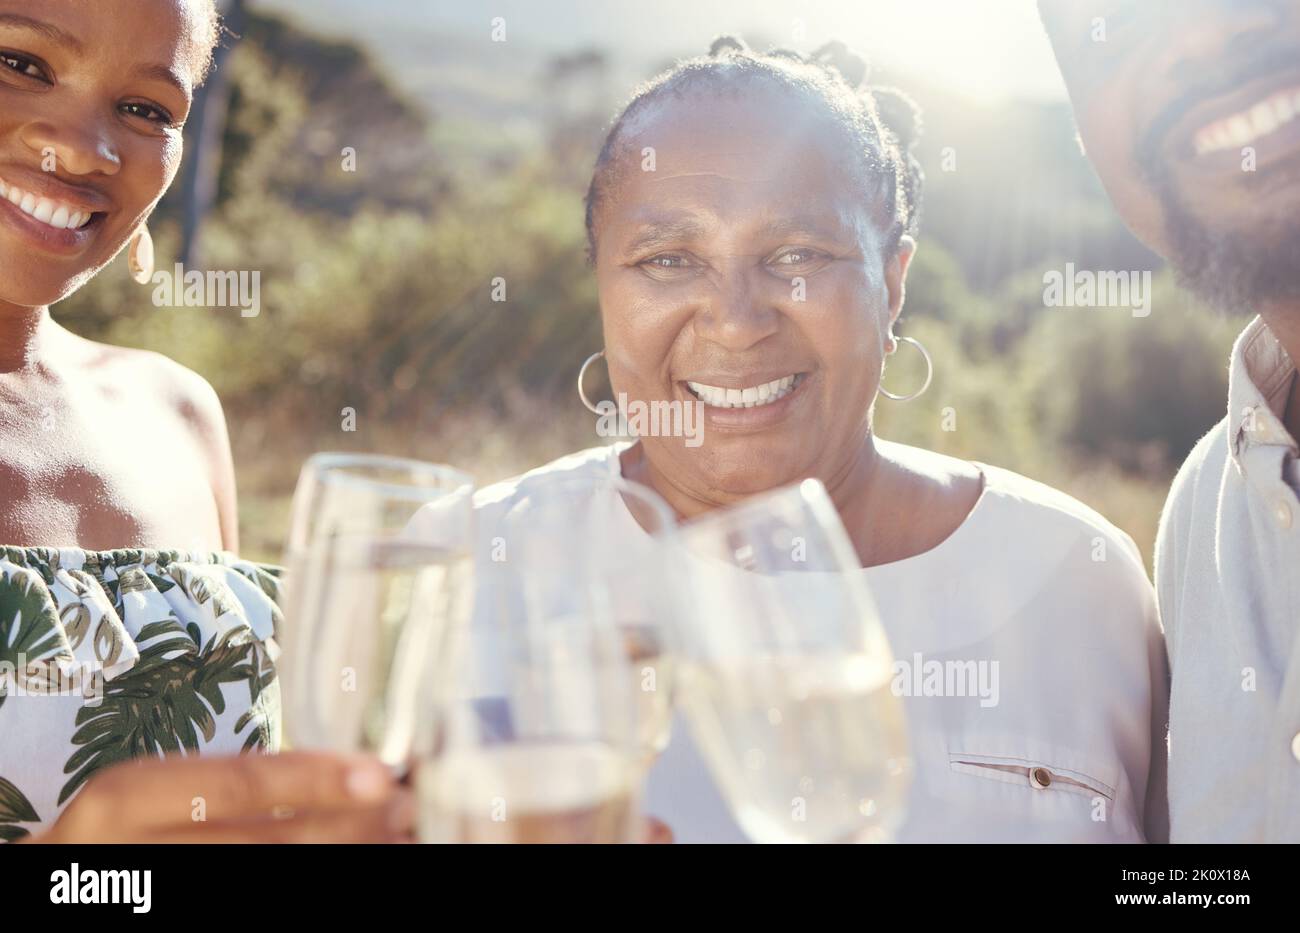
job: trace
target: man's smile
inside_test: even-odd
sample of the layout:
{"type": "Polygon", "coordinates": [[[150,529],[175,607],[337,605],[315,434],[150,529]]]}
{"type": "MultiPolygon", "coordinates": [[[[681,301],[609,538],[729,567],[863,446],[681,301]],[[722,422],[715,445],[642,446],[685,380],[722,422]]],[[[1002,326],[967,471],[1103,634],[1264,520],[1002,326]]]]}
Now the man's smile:
{"type": "Polygon", "coordinates": [[[1263,61],[1232,68],[1234,80],[1221,82],[1216,88],[1174,104],[1156,120],[1155,134],[1158,138],[1160,124],[1168,126],[1167,142],[1157,147],[1148,146],[1147,159],[1172,158],[1195,179],[1222,184],[1229,176],[1245,182],[1278,166],[1285,168],[1300,158],[1300,68],[1300,50],[1287,49],[1285,54],[1273,51],[1263,61]]]}
{"type": "Polygon", "coordinates": [[[1197,157],[1230,148],[1236,150],[1276,133],[1295,119],[1300,112],[1300,84],[1273,92],[1260,101],[1229,116],[1213,121],[1197,131],[1194,137],[1194,146],[1197,157]]]}

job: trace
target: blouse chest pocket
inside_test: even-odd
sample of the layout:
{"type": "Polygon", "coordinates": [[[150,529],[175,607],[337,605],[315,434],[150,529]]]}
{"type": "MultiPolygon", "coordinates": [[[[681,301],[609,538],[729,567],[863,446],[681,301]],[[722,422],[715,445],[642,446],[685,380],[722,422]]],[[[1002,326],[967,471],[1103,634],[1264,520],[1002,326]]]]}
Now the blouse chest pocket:
{"type": "Polygon", "coordinates": [[[1116,792],[1113,783],[1098,776],[1104,771],[1095,765],[1081,765],[1075,756],[1064,758],[1046,755],[1039,757],[1016,757],[949,751],[949,766],[952,771],[1028,788],[1036,793],[1081,795],[1091,798],[1102,797],[1109,803],[1114,803],[1116,792]]]}

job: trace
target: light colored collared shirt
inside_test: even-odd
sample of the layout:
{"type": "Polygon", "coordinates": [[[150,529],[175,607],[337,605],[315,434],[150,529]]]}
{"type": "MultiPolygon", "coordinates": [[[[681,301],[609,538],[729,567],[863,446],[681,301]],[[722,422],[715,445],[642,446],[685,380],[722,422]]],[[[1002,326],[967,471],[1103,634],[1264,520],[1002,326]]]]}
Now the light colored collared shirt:
{"type": "Polygon", "coordinates": [[[1169,788],[1171,838],[1175,842],[1300,842],[1300,560],[1300,477],[1297,470],[1297,444],[1282,424],[1296,367],[1268,328],[1257,318],[1240,334],[1231,356],[1228,415],[1197,444],[1176,478],[1161,521],[1156,550],[1156,582],[1171,669],[1169,788]]]}

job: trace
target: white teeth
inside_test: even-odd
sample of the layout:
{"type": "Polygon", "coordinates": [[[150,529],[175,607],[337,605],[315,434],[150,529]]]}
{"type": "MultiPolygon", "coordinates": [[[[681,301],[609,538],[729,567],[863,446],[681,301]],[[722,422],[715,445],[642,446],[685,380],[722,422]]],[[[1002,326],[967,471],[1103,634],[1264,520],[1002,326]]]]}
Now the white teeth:
{"type": "Polygon", "coordinates": [[[1195,135],[1194,145],[1197,156],[1229,149],[1240,148],[1271,134],[1300,116],[1300,88],[1292,88],[1275,93],[1240,112],[1201,128],[1195,135]]]}
{"type": "Polygon", "coordinates": [[[1229,136],[1234,145],[1244,145],[1253,138],[1253,133],[1249,118],[1241,116],[1235,116],[1228,121],[1229,136]]]}
{"type": "Polygon", "coordinates": [[[1276,130],[1281,123],[1274,113],[1272,106],[1267,103],[1260,103],[1251,109],[1250,113],[1253,126],[1261,135],[1265,135],[1276,130]]]}
{"type": "Polygon", "coordinates": [[[799,376],[795,374],[760,385],[743,389],[727,389],[694,382],[686,382],[690,389],[703,401],[708,405],[721,408],[743,408],[760,407],[772,403],[789,394],[797,383],[799,376]]]}
{"type": "Polygon", "coordinates": [[[71,206],[51,199],[38,197],[0,179],[0,197],[5,198],[25,213],[55,229],[77,229],[85,225],[91,219],[92,213],[78,210],[71,206]]]}

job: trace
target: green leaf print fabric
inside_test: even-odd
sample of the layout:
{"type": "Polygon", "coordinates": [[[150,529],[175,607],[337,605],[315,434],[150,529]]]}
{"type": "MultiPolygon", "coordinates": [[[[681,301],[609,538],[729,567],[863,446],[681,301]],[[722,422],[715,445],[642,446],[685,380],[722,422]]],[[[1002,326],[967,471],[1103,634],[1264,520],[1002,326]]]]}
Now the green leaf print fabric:
{"type": "Polygon", "coordinates": [[[97,771],[128,759],[169,754],[222,754],[279,750],[280,712],[275,667],[277,633],[282,623],[280,569],[224,554],[132,549],[98,552],[69,548],[0,548],[0,841],[12,841],[42,830],[97,771]]]}

